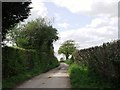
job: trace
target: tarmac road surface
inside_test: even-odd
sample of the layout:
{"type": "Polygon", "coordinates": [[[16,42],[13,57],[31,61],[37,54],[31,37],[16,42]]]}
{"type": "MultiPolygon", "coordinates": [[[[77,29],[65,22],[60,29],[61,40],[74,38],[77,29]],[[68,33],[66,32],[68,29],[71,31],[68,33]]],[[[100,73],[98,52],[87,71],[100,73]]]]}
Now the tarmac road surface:
{"type": "Polygon", "coordinates": [[[60,66],[54,69],[50,70],[50,71],[39,75],[34,77],[34,78],[31,79],[16,87],[17,88],[71,88],[69,76],[67,72],[68,66],[67,64],[63,63],[61,63],[60,66]]]}

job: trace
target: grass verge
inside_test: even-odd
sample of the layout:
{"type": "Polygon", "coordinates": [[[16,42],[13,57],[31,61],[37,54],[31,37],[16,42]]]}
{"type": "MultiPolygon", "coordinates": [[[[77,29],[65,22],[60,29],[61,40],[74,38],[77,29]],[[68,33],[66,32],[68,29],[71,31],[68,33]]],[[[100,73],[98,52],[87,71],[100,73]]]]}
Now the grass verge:
{"type": "Polygon", "coordinates": [[[58,64],[56,65],[48,67],[50,68],[44,69],[45,67],[40,68],[42,67],[37,67],[30,71],[19,74],[20,75],[13,76],[4,80],[2,80],[2,88],[3,90],[6,89],[12,89],[16,87],[18,85],[22,83],[27,80],[31,79],[31,78],[40,74],[44,72],[46,72],[60,65],[58,64]]]}
{"type": "Polygon", "coordinates": [[[111,88],[112,84],[111,86],[111,83],[107,82],[107,81],[102,79],[96,74],[90,71],[89,71],[87,67],[82,65],[81,66],[76,64],[71,64],[68,71],[69,71],[71,84],[72,86],[72,88],[100,88],[98,89],[103,90],[105,88],[111,88]]]}

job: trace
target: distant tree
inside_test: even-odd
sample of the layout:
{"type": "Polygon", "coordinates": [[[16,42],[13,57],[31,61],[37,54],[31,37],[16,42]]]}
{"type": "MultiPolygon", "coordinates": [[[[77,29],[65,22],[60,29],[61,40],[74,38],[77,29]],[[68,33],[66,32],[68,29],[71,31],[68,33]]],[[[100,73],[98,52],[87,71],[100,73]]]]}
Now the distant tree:
{"type": "Polygon", "coordinates": [[[21,21],[25,20],[24,19],[28,18],[30,11],[31,7],[29,7],[29,6],[31,2],[2,2],[2,41],[6,38],[6,34],[10,29],[11,28],[12,28],[18,23],[21,21]]]}
{"type": "Polygon", "coordinates": [[[75,42],[72,40],[68,40],[64,42],[60,47],[58,51],[59,54],[64,54],[66,57],[66,61],[71,54],[72,56],[72,54],[76,49],[75,42]]]}

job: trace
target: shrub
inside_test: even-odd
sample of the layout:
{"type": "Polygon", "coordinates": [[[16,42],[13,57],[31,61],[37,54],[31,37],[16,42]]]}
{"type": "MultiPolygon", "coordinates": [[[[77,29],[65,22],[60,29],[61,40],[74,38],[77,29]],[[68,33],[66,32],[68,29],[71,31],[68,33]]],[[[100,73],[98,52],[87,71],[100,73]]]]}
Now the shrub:
{"type": "MultiPolygon", "coordinates": [[[[4,87],[10,88],[8,87],[9,86],[9,83],[11,85],[11,82],[13,84],[14,83],[15,84],[16,83],[16,84],[20,82],[18,80],[16,81],[15,77],[19,78],[19,80],[21,79],[22,81],[24,80],[27,79],[35,75],[38,73],[39,74],[39,72],[45,72],[53,68],[57,67],[59,65],[59,63],[56,57],[54,55],[52,52],[49,52],[49,53],[48,52],[42,52],[40,53],[34,50],[27,50],[27,49],[22,49],[22,48],[13,48],[13,47],[8,47],[7,46],[2,48],[2,59],[4,59],[2,60],[2,70],[3,71],[2,74],[3,74],[3,81],[4,83],[3,83],[3,89],[4,87]],[[26,76],[26,75],[29,75],[29,76],[26,76]],[[13,81],[13,79],[15,80],[13,81]],[[8,86],[5,85],[8,85],[8,86]],[[21,76],[23,76],[21,77],[21,76]],[[28,74],[27,74],[28,73],[28,74]],[[7,83],[7,84],[6,84],[7,83]]],[[[11,88],[12,86],[10,86],[11,88]]]]}
{"type": "Polygon", "coordinates": [[[78,90],[80,89],[78,88],[83,89],[81,88],[85,89],[89,89],[88,88],[92,90],[94,89],[98,89],[97,88],[101,90],[104,90],[104,88],[108,88],[112,87],[110,83],[100,78],[100,77],[93,73],[89,71],[88,67],[83,65],[75,64],[71,64],[69,68],[70,79],[73,90],[79,89],[78,90]]]}
{"type": "Polygon", "coordinates": [[[113,82],[114,82],[115,85],[119,85],[120,81],[120,69],[119,71],[120,65],[120,40],[110,43],[103,44],[102,46],[98,46],[86,49],[83,49],[75,52],[74,54],[75,62],[83,64],[88,66],[90,70],[94,71],[94,72],[99,74],[101,76],[108,79],[109,80],[113,82]]]}

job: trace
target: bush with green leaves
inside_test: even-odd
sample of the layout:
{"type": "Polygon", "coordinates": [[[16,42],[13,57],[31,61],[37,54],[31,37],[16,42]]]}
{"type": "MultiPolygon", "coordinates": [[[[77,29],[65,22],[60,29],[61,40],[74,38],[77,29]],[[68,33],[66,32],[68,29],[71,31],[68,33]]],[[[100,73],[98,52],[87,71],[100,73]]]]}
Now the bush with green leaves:
{"type": "Polygon", "coordinates": [[[103,79],[96,74],[88,70],[90,69],[88,67],[81,64],[81,65],[73,63],[70,65],[68,72],[69,71],[70,76],[70,80],[73,90],[76,90],[78,88],[79,89],[83,88],[88,89],[88,88],[92,90],[94,89],[98,89],[97,88],[101,90],[104,90],[104,88],[110,88],[114,86],[109,82],[108,81],[103,79]]]}
{"type": "Polygon", "coordinates": [[[51,21],[46,20],[48,19],[43,18],[40,18],[33,20],[29,22],[23,26],[20,26],[20,28],[15,28],[19,30],[15,30],[19,32],[16,33],[16,35],[12,35],[17,37],[13,37],[15,42],[16,43],[18,47],[20,47],[28,49],[34,49],[38,50],[42,52],[45,51],[43,52],[50,50],[50,48],[53,48],[53,42],[57,40],[58,40],[57,31],[57,29],[53,28],[50,22],[51,21]]]}
{"type": "MultiPolygon", "coordinates": [[[[2,50],[3,50],[2,55],[3,63],[2,61],[3,67],[3,78],[5,81],[4,85],[9,82],[11,83],[13,81],[11,81],[12,79],[10,78],[18,76],[24,73],[29,72],[33,74],[34,71],[34,74],[40,72],[45,72],[49,70],[58,66],[59,64],[59,63],[57,59],[54,55],[54,51],[53,42],[57,40],[58,38],[57,33],[57,29],[53,28],[49,21],[45,21],[47,20],[43,18],[39,18],[37,19],[32,21],[22,26],[19,25],[17,28],[17,26],[12,29],[7,35],[11,37],[11,41],[18,47],[21,47],[19,48],[7,47],[3,47],[2,50]]],[[[19,77],[17,78],[21,78],[23,77],[19,77]]],[[[9,86],[4,86],[7,87],[9,86]]],[[[32,76],[31,74],[30,76],[32,76]]]]}
{"type": "Polygon", "coordinates": [[[45,71],[49,70],[51,68],[58,66],[59,64],[56,57],[51,54],[48,55],[45,53],[38,54],[35,50],[28,50],[20,48],[5,47],[1,49],[3,50],[2,57],[3,61],[2,61],[3,77],[4,78],[8,78],[12,76],[17,75],[24,72],[31,70],[34,68],[39,67],[45,71]]]}
{"type": "Polygon", "coordinates": [[[3,47],[2,50],[3,54],[2,52],[2,69],[3,73],[2,71],[3,77],[2,76],[3,80],[3,89],[4,87],[11,88],[12,88],[11,84],[13,84],[13,86],[33,76],[42,72],[45,72],[49,70],[58,66],[59,64],[58,60],[57,59],[54,55],[53,52],[49,52],[49,54],[44,52],[38,53],[37,51],[30,49],[32,50],[28,49],[19,48],[7,47],[3,47]],[[27,72],[29,76],[26,76],[27,72]],[[18,78],[21,80],[16,80],[18,78]],[[14,78],[14,82],[13,80],[14,78]]]}

